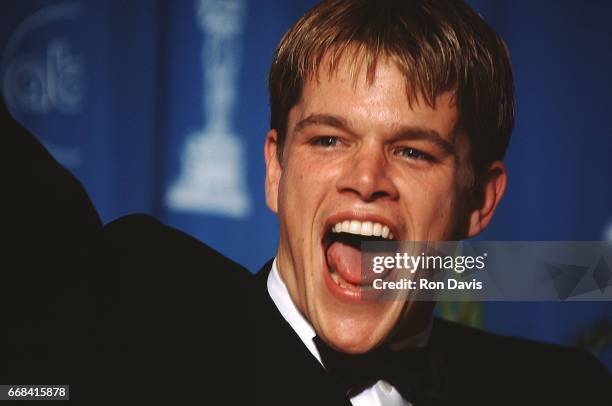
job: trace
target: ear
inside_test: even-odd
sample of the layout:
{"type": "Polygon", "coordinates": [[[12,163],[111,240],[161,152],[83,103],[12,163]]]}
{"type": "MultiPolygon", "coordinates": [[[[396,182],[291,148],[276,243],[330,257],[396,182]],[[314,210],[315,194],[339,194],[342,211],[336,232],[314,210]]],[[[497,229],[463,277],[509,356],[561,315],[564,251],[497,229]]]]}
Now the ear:
{"type": "Polygon", "coordinates": [[[278,213],[278,191],[282,169],[279,161],[277,152],[278,144],[278,135],[276,129],[271,129],[267,134],[264,149],[264,154],[266,166],[266,174],[265,185],[266,201],[267,205],[273,213],[278,213]]]}
{"type": "Polygon", "coordinates": [[[479,202],[478,207],[472,208],[469,221],[468,238],[474,237],[482,232],[487,226],[492,218],[495,211],[505,192],[507,180],[505,165],[500,161],[495,161],[489,167],[484,177],[484,182],[476,193],[481,193],[475,201],[479,202]]]}

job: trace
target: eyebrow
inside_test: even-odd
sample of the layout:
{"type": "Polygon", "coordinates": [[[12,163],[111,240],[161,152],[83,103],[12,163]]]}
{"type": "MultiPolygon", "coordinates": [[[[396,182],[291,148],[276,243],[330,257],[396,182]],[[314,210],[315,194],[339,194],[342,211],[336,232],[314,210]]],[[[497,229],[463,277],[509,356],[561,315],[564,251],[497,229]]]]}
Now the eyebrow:
{"type": "MultiPolygon", "coordinates": [[[[451,155],[456,156],[455,146],[450,142],[444,139],[436,130],[424,128],[416,126],[403,126],[394,132],[394,137],[409,140],[422,140],[430,142],[434,144],[438,147],[447,155],[451,155]]],[[[310,126],[317,125],[325,125],[349,132],[354,132],[350,127],[347,120],[343,117],[326,114],[313,114],[301,120],[295,126],[293,131],[297,133],[310,126]]]]}
{"type": "Polygon", "coordinates": [[[304,128],[315,125],[325,125],[333,127],[344,130],[350,131],[349,125],[345,119],[341,117],[327,114],[313,114],[301,120],[296,124],[294,128],[294,132],[301,132],[304,128]]]}
{"type": "Polygon", "coordinates": [[[397,134],[398,138],[427,141],[433,143],[441,149],[445,155],[449,155],[456,156],[456,150],[453,144],[442,137],[436,130],[419,127],[401,127],[397,134]]]}

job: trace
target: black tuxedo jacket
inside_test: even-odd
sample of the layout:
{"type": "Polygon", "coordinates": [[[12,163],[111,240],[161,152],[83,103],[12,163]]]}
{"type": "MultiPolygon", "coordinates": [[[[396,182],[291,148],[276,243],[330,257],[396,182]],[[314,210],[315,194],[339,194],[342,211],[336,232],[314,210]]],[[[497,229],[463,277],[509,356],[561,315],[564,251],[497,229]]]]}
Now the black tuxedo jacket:
{"type": "MultiPolygon", "coordinates": [[[[528,340],[495,335],[440,319],[435,317],[428,348],[441,355],[448,369],[449,404],[470,405],[543,405],[547,404],[564,405],[612,405],[612,385],[607,370],[589,354],[580,350],[540,343],[528,340]]],[[[267,292],[266,282],[271,266],[271,261],[256,276],[255,290],[258,301],[256,320],[257,334],[257,353],[256,376],[258,404],[277,405],[351,405],[348,400],[314,357],[309,352],[296,334],[278,311],[267,292]]]]}
{"type": "MultiPolygon", "coordinates": [[[[38,142],[0,107],[2,130],[0,145],[6,221],[0,231],[7,242],[2,258],[1,308],[5,317],[0,340],[0,384],[51,383],[71,385],[71,398],[83,404],[111,404],[119,401],[211,404],[314,405],[349,405],[348,400],[283,319],[268,295],[266,284],[270,263],[255,276],[199,241],[146,215],[127,216],[103,227],[94,208],[80,184],[54,160],[38,142]]],[[[436,319],[429,346],[443,354],[448,366],[451,404],[611,404],[610,378],[606,370],[588,354],[575,350],[493,335],[436,319]]]]}
{"type": "Polygon", "coordinates": [[[253,397],[254,338],[248,315],[248,288],[253,274],[192,237],[163,225],[149,216],[135,215],[120,219],[103,227],[96,211],[81,184],[53,158],[33,136],[9,115],[0,96],[0,154],[3,218],[0,230],[4,244],[0,261],[0,308],[5,321],[0,329],[0,384],[70,384],[70,398],[82,404],[112,404],[122,401],[133,403],[163,401],[167,404],[194,402],[208,404],[221,395],[227,404],[240,404],[253,397]]]}
{"type": "MultiPolygon", "coordinates": [[[[253,277],[250,272],[184,233],[165,226],[149,216],[133,215],[112,222],[103,229],[80,270],[86,291],[68,295],[59,291],[54,283],[47,285],[56,295],[55,301],[60,309],[75,309],[61,314],[59,323],[44,328],[27,324],[39,319],[13,307],[12,314],[24,322],[20,328],[14,328],[6,336],[11,343],[26,341],[29,347],[16,352],[9,346],[0,364],[0,384],[50,383],[70,384],[70,399],[82,404],[113,404],[121,401],[131,404],[162,402],[166,404],[217,404],[243,404],[252,403],[254,396],[254,328],[250,320],[249,305],[249,291],[253,277]],[[59,348],[49,344],[49,337],[55,337],[52,343],[60,343],[59,348]]],[[[47,303],[30,294],[30,305],[43,315],[47,303]]]]}

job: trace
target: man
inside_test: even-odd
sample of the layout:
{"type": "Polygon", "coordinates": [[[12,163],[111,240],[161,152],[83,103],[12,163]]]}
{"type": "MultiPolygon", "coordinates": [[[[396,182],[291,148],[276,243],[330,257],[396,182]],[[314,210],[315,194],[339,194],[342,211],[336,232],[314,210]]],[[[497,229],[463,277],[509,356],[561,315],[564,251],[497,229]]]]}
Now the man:
{"type": "MultiPolygon", "coordinates": [[[[119,400],[243,404],[447,404],[554,403],[609,404],[609,375],[593,358],[581,352],[478,332],[430,317],[433,304],[405,302],[371,303],[358,300],[358,234],[393,240],[432,240],[457,239],[476,235],[488,224],[505,189],[505,168],[501,162],[512,124],[512,82],[507,55],[500,39],[462,2],[412,1],[403,2],[331,1],[322,3],[297,22],[281,41],[270,74],[272,125],[265,144],[267,203],[280,218],[280,241],[276,258],[253,278],[244,269],[194,239],[145,216],[127,216],[100,229],[96,214],[77,182],[34,144],[19,150],[19,159],[11,167],[45,161],[44,168],[30,176],[28,170],[3,171],[4,181],[16,190],[42,190],[32,201],[55,202],[54,196],[65,196],[61,203],[32,207],[14,204],[14,217],[52,220],[58,211],[74,233],[55,233],[57,225],[32,220],[26,235],[42,233],[56,239],[57,260],[20,263],[15,276],[44,265],[38,272],[54,275],[68,259],[72,285],[67,294],[48,276],[44,300],[17,283],[10,297],[29,304],[35,311],[26,313],[17,305],[4,310],[22,323],[7,330],[8,344],[27,343],[20,352],[9,352],[0,365],[2,383],[70,383],[72,399],[105,404],[119,400]],[[61,304],[57,320],[40,328],[30,322],[51,303],[50,298],[61,304]],[[75,257],[72,246],[83,252],[75,257]]],[[[45,251],[44,242],[34,241],[23,250],[32,257],[45,251]]],[[[29,138],[9,117],[10,131],[29,138]]],[[[8,247],[23,248],[19,240],[8,247]]]]}
{"type": "Polygon", "coordinates": [[[495,336],[432,318],[433,303],[412,301],[361,301],[360,239],[429,241],[456,240],[477,236],[489,223],[506,189],[506,170],[502,161],[513,124],[514,89],[508,52],[500,37],[464,1],[400,1],[332,0],[318,4],[289,29],[278,46],[270,72],[271,129],[265,140],[266,203],[279,217],[280,239],[275,259],[259,272],[257,393],[260,404],[347,404],[362,405],[512,403],[607,402],[610,386],[606,371],[586,354],[541,344],[495,336]],[[389,360],[413,356],[400,366],[389,360]]]}

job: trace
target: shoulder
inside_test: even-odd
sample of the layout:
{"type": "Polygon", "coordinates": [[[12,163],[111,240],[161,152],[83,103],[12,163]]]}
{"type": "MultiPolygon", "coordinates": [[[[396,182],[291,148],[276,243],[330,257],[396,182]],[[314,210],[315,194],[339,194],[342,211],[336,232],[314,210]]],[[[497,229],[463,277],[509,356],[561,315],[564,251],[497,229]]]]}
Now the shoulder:
{"type": "Polygon", "coordinates": [[[164,387],[195,387],[205,381],[220,391],[230,393],[235,382],[250,379],[250,367],[253,363],[248,343],[254,334],[249,320],[247,299],[252,277],[249,271],[193,237],[167,226],[150,216],[142,215],[131,215],[119,219],[105,226],[99,255],[103,285],[98,285],[105,306],[100,322],[100,334],[96,337],[107,356],[102,358],[96,372],[128,385],[122,394],[131,399],[144,393],[155,384],[162,388],[155,396],[170,396],[174,399],[186,400],[193,396],[187,391],[163,390],[164,387]],[[212,379],[204,376],[205,371],[216,371],[212,379]]]}
{"type": "Polygon", "coordinates": [[[610,404],[611,388],[610,376],[606,368],[592,355],[584,350],[535,341],[527,339],[494,334],[440,319],[436,319],[432,330],[431,347],[444,354],[449,364],[449,375],[454,382],[464,387],[461,393],[466,394],[465,389],[470,388],[486,397],[494,397],[503,392],[510,398],[520,399],[529,394],[530,398],[548,402],[555,401],[565,404],[573,402],[577,404],[610,404]]]}
{"type": "Polygon", "coordinates": [[[189,235],[167,226],[150,216],[144,215],[131,215],[119,219],[107,225],[103,232],[103,241],[97,254],[100,261],[100,283],[96,287],[112,306],[107,309],[110,316],[116,314],[133,324],[129,327],[136,336],[163,327],[172,337],[182,330],[182,336],[207,336],[206,329],[226,333],[237,329],[236,322],[244,323],[248,315],[245,311],[253,276],[245,268],[189,235]]]}
{"type": "Polygon", "coordinates": [[[103,231],[103,254],[110,258],[118,266],[132,265],[132,271],[144,271],[144,267],[151,266],[147,271],[159,270],[164,266],[166,272],[170,272],[176,277],[183,276],[202,280],[243,284],[249,284],[252,276],[248,270],[192,236],[164,224],[151,216],[142,214],[135,214],[120,218],[106,225],[103,231]]]}

